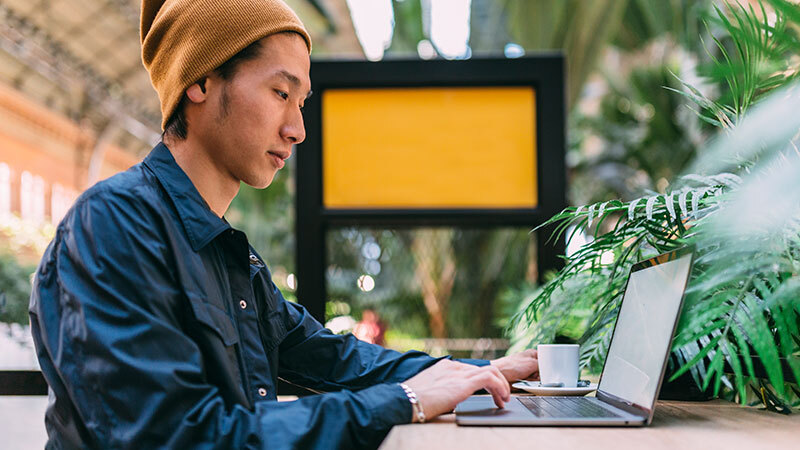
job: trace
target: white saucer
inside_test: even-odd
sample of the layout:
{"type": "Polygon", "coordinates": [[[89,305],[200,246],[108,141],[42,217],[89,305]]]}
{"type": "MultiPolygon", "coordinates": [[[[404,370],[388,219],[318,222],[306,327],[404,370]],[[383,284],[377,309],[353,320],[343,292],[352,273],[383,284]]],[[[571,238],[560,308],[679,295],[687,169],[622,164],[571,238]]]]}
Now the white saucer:
{"type": "Polygon", "coordinates": [[[513,384],[512,387],[540,396],[583,396],[597,390],[597,384],[592,382],[589,386],[581,387],[542,387],[538,381],[521,381],[513,384]]]}

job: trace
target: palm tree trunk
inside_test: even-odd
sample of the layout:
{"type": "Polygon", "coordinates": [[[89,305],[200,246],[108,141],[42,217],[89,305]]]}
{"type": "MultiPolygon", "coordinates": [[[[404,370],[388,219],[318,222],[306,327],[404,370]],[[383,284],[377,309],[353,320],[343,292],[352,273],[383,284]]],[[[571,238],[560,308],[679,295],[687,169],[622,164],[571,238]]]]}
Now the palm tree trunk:
{"type": "Polygon", "coordinates": [[[415,273],[421,289],[423,301],[429,315],[429,325],[432,336],[436,338],[448,338],[447,319],[448,306],[456,275],[456,268],[452,245],[452,230],[446,229],[437,229],[435,230],[420,230],[415,232],[412,245],[416,266],[415,273]]]}

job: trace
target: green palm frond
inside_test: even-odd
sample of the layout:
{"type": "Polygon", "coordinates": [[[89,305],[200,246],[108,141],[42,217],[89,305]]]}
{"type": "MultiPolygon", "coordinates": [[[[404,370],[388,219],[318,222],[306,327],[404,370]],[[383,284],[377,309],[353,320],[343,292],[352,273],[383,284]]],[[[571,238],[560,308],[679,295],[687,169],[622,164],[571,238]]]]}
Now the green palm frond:
{"type": "Polygon", "coordinates": [[[699,387],[719,395],[727,391],[744,404],[753,395],[771,411],[785,412],[800,399],[800,256],[800,128],[799,42],[800,6],[781,0],[769,0],[774,16],[760,2],[758,7],[734,5],[716,9],[717,18],[709,23],[722,29],[728,37],[714,37],[718,55],[709,76],[728,87],[728,94],[712,100],[686,82],[680,94],[698,106],[700,117],[724,130],[690,167],[691,174],[681,177],[668,192],[650,194],[629,202],[614,200],[578,207],[569,207],[543,224],[555,230],[550,238],[571,241],[579,234],[593,238],[565,261],[565,267],[527,299],[512,320],[510,330],[515,348],[553,340],[577,309],[589,310],[578,337],[582,366],[596,370],[603,365],[627,274],[636,261],[686,245],[694,246],[696,254],[684,308],[672,348],[678,366],[669,379],[689,373],[699,387]]]}
{"type": "Polygon", "coordinates": [[[675,76],[685,90],[668,89],[685,97],[700,108],[694,111],[703,120],[717,127],[732,129],[759,98],[770,91],[791,82],[800,77],[796,55],[800,54],[800,40],[797,35],[797,28],[790,25],[799,23],[800,7],[781,0],[770,0],[776,14],[769,13],[762,2],[758,6],[727,3],[724,9],[714,5],[716,16],[707,20],[706,24],[719,56],[707,48],[707,53],[712,62],[712,66],[705,69],[709,78],[726,86],[728,91],[719,99],[708,98],[690,84],[675,76]],[[729,46],[711,32],[711,25],[722,29],[733,45],[729,46]]]}
{"type": "Polygon", "coordinates": [[[580,337],[582,367],[599,368],[604,360],[628,271],[636,261],[689,244],[698,250],[683,314],[673,346],[681,366],[671,380],[688,371],[702,389],[712,389],[717,396],[723,387],[736,391],[743,402],[747,397],[747,386],[756,376],[753,359],[758,358],[779,398],[787,395],[783,365],[788,363],[795,379],[800,379],[800,359],[798,355],[800,307],[800,266],[798,262],[800,227],[787,231],[785,240],[776,243],[774,234],[748,235],[749,245],[737,245],[736,236],[718,230],[718,220],[740,199],[734,194],[750,185],[734,174],[723,173],[713,176],[687,175],[681,179],[682,187],[666,194],[651,195],[630,202],[610,201],[582,207],[571,207],[549,220],[556,230],[572,239],[578,232],[590,231],[595,239],[575,252],[560,272],[529,299],[512,321],[512,327],[531,323],[523,346],[552,341],[561,326],[571,315],[575,305],[590,299],[591,314],[580,337]],[[599,231],[605,222],[613,224],[604,232],[599,231]]]}
{"type": "Polygon", "coordinates": [[[536,323],[525,339],[528,343],[551,341],[563,323],[572,313],[574,304],[589,298],[592,312],[584,332],[577,340],[583,345],[582,365],[595,367],[603,361],[609,338],[603,335],[612,327],[629,269],[638,260],[683,246],[685,238],[692,235],[683,222],[706,216],[714,211],[721,195],[732,185],[736,185],[741,181],[734,174],[723,174],[712,177],[690,176],[683,179],[684,187],[668,194],[646,196],[630,202],[610,201],[583,207],[569,207],[541,226],[555,225],[554,237],[568,233],[570,241],[577,233],[589,230],[595,235],[594,241],[577,251],[554,279],[547,283],[527,302],[527,306],[512,318],[509,329],[518,328],[520,323],[536,323]],[[614,221],[611,231],[602,233],[598,230],[608,221],[614,221]]]}

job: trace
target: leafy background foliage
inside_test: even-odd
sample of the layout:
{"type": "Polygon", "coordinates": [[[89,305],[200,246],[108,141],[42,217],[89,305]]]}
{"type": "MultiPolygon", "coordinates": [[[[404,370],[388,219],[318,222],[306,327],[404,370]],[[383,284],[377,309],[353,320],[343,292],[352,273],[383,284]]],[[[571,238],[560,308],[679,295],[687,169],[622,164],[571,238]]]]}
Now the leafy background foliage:
{"type": "Polygon", "coordinates": [[[753,8],[733,5],[717,9],[707,23],[722,26],[729,39],[712,38],[719,54],[704,71],[707,80],[721,87],[714,99],[684,80],[682,90],[670,88],[694,102],[697,116],[721,130],[715,141],[687,168],[695,173],[682,176],[662,194],[655,193],[628,202],[613,200],[565,210],[548,222],[557,225],[556,236],[566,233],[569,240],[582,233],[593,238],[566,261],[566,266],[547,283],[530,294],[519,309],[509,330],[514,340],[514,350],[553,340],[559,335],[581,343],[581,365],[594,373],[602,367],[627,274],[633,262],[686,245],[693,245],[697,253],[685,304],[672,352],[680,367],[674,368],[670,380],[688,372],[700,388],[744,403],[753,398],[775,411],[786,412],[799,405],[797,383],[800,378],[800,181],[800,152],[798,148],[800,121],[795,110],[800,103],[798,26],[800,22],[800,7],[780,0],[753,8]]]}
{"type": "Polygon", "coordinates": [[[28,317],[27,307],[30,294],[30,276],[33,272],[34,267],[29,265],[21,265],[13,255],[4,251],[0,251],[0,322],[5,322],[28,323],[28,317]]]}

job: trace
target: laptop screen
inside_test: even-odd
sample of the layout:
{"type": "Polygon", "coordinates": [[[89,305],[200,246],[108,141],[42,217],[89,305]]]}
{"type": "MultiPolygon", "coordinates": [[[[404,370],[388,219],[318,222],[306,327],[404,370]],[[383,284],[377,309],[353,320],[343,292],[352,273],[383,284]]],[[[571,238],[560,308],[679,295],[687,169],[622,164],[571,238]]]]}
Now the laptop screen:
{"type": "Polygon", "coordinates": [[[673,333],[690,269],[692,255],[688,253],[675,259],[639,269],[636,265],[629,278],[608,353],[598,390],[645,408],[652,410],[667,354],[672,341],[673,333]]]}

